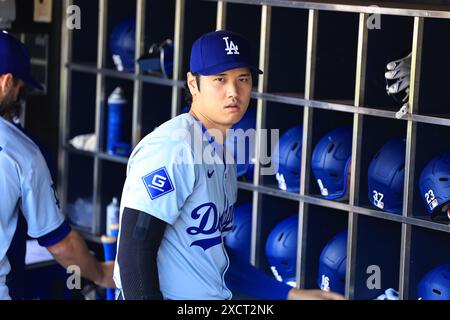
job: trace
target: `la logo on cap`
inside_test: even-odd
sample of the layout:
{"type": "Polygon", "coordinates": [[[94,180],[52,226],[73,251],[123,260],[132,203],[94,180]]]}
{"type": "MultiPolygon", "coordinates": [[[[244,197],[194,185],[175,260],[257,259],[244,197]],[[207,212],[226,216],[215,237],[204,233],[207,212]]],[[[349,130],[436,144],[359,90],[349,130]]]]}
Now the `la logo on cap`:
{"type": "Polygon", "coordinates": [[[225,50],[227,53],[227,55],[231,55],[234,54],[238,55],[240,54],[238,50],[238,46],[233,43],[233,41],[228,42],[229,37],[223,37],[224,42],[225,40],[226,46],[225,50]]]}

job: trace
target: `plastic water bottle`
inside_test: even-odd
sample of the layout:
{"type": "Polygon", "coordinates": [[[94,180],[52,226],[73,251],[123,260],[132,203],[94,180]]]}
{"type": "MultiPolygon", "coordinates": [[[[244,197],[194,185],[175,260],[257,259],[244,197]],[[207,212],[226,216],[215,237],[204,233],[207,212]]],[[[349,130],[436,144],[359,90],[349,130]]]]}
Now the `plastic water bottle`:
{"type": "Polygon", "coordinates": [[[126,108],[128,102],[125,97],[122,88],[118,87],[111,93],[108,99],[108,115],[107,138],[107,152],[111,154],[118,154],[116,147],[124,143],[126,108]]]}
{"type": "MultiPolygon", "coordinates": [[[[117,237],[106,236],[102,236],[101,241],[103,245],[104,253],[104,257],[106,262],[115,260],[117,251],[117,237]]],[[[117,289],[107,288],[106,291],[106,300],[115,300],[116,292],[117,289]]]]}
{"type": "Polygon", "coordinates": [[[106,235],[110,237],[117,237],[118,235],[119,223],[119,211],[118,200],[115,196],[107,207],[106,226],[106,235]]]}

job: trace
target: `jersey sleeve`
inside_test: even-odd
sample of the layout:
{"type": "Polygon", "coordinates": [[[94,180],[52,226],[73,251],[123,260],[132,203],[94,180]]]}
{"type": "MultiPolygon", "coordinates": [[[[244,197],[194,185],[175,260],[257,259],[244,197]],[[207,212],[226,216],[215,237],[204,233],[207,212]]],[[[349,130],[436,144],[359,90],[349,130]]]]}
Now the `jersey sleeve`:
{"type": "Polygon", "coordinates": [[[58,228],[65,220],[59,208],[59,201],[56,193],[55,186],[51,178],[49,170],[42,155],[38,154],[31,162],[31,165],[24,174],[21,183],[21,200],[20,205],[24,216],[28,224],[28,234],[34,238],[39,238],[50,233],[58,228]]]}
{"type": "Polygon", "coordinates": [[[138,151],[132,157],[129,163],[127,176],[122,196],[121,206],[141,211],[152,215],[172,225],[180,214],[180,210],[192,192],[194,188],[196,178],[195,173],[194,158],[192,150],[189,145],[183,142],[159,141],[154,141],[146,144],[138,151]]]}

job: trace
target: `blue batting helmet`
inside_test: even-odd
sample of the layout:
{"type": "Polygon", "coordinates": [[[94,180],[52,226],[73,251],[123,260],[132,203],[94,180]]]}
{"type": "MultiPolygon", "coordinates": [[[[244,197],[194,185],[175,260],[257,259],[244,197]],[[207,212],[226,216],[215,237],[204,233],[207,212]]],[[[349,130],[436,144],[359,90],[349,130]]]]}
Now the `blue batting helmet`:
{"type": "Polygon", "coordinates": [[[344,294],[345,290],[346,261],[347,253],[347,231],[342,231],[329,241],[322,251],[320,257],[319,265],[318,284],[321,289],[327,291],[332,291],[344,294]]]}
{"type": "Polygon", "coordinates": [[[135,67],[135,43],[136,25],[136,21],[134,17],[130,17],[120,22],[113,30],[110,36],[110,47],[113,59],[114,62],[118,71],[133,72],[135,67]]]}
{"type": "Polygon", "coordinates": [[[426,274],[420,281],[418,287],[418,296],[420,300],[450,300],[450,264],[443,264],[433,269],[426,274]]]}
{"type": "Polygon", "coordinates": [[[231,231],[225,238],[225,245],[232,251],[245,261],[250,261],[251,232],[252,212],[252,203],[250,202],[238,206],[234,208],[233,226],[231,231]]]}
{"type": "Polygon", "coordinates": [[[270,233],[266,243],[266,256],[268,260],[275,278],[280,282],[284,282],[292,286],[295,286],[296,278],[296,264],[297,250],[298,228],[298,215],[296,214],[286,219],[282,220],[270,233]]]}
{"type": "Polygon", "coordinates": [[[314,149],[312,157],[312,170],[320,188],[322,196],[328,199],[336,199],[344,197],[347,192],[348,174],[350,169],[352,146],[352,126],[344,126],[327,133],[317,144],[314,149]]]}
{"type": "Polygon", "coordinates": [[[274,153],[272,157],[275,165],[278,165],[278,171],[276,175],[276,178],[278,182],[278,187],[282,190],[292,192],[299,192],[300,182],[301,157],[302,151],[302,141],[303,127],[301,124],[290,129],[281,136],[274,153]]]}
{"type": "Polygon", "coordinates": [[[427,211],[433,218],[449,209],[447,207],[450,201],[450,151],[437,156],[430,161],[423,170],[421,174],[419,184],[421,195],[425,203],[427,211]]]}
{"type": "Polygon", "coordinates": [[[377,153],[370,164],[368,172],[368,196],[371,203],[380,209],[388,212],[400,214],[402,212],[403,196],[405,155],[406,143],[405,139],[392,139],[385,144],[377,153]]]}

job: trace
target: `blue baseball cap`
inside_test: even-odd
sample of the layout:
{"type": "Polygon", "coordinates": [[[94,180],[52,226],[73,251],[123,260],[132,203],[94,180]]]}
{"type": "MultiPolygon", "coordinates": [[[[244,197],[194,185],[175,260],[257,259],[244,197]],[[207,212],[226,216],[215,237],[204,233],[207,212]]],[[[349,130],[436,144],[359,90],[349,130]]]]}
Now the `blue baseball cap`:
{"type": "Polygon", "coordinates": [[[194,42],[191,52],[190,65],[190,72],[194,73],[198,73],[205,76],[218,74],[227,70],[244,67],[248,67],[258,74],[264,73],[251,63],[251,51],[249,41],[242,36],[234,32],[219,30],[220,31],[210,32],[203,35],[194,42]]]}
{"type": "Polygon", "coordinates": [[[5,32],[0,32],[0,75],[2,75],[10,73],[27,84],[39,90],[43,90],[42,86],[30,76],[30,59],[28,50],[24,44],[14,37],[5,32]]]}

